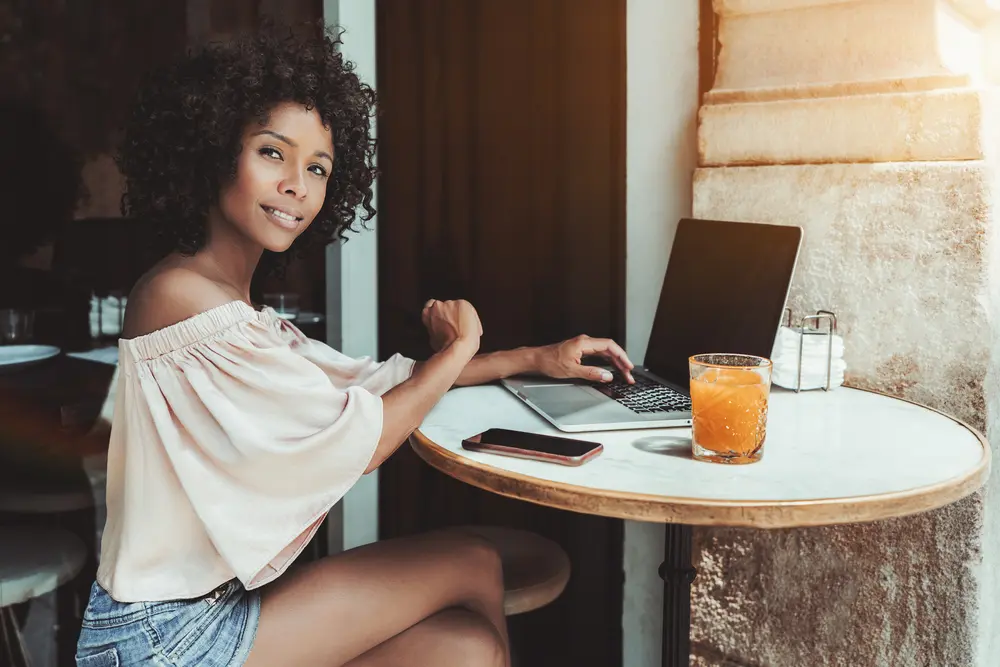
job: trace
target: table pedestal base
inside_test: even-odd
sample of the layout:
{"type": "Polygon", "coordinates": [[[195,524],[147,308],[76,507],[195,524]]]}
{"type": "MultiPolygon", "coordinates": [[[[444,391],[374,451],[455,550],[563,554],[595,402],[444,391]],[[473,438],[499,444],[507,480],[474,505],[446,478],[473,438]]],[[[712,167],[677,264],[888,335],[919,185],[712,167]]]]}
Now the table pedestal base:
{"type": "Polygon", "coordinates": [[[696,574],[691,562],[692,550],[691,527],[686,525],[666,524],[665,536],[664,561],[659,569],[659,576],[664,580],[662,646],[662,667],[689,667],[690,652],[691,602],[691,586],[696,574]]]}

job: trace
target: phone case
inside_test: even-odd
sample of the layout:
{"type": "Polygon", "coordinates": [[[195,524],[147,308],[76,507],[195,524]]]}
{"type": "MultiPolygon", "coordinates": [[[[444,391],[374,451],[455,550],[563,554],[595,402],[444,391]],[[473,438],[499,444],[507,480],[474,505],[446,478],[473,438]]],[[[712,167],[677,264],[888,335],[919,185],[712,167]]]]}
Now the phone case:
{"type": "Polygon", "coordinates": [[[506,456],[570,466],[579,466],[595,457],[603,451],[603,446],[599,442],[595,448],[580,456],[573,457],[486,443],[482,443],[479,439],[482,433],[463,440],[463,448],[474,451],[488,452],[506,456]]]}

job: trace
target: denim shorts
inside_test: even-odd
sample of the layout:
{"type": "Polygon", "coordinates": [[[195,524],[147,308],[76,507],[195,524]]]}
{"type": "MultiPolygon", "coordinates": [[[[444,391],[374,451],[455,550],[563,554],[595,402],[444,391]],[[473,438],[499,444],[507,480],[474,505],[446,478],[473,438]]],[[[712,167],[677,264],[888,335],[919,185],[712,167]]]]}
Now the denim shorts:
{"type": "Polygon", "coordinates": [[[82,623],[82,632],[78,643],[76,661],[78,667],[131,667],[141,665],[164,667],[235,667],[244,665],[253,643],[260,615],[260,591],[247,591],[238,580],[233,579],[203,597],[176,601],[120,603],[116,601],[98,584],[94,583],[82,623]]]}

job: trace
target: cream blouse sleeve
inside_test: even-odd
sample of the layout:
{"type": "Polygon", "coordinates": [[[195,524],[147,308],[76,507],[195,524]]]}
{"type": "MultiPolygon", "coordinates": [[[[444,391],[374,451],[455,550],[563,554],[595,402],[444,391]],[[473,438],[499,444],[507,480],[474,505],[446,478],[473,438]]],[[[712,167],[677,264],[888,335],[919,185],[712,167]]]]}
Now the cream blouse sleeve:
{"type": "Polygon", "coordinates": [[[142,400],[132,401],[130,408],[142,411],[170,463],[181,488],[220,556],[248,588],[259,586],[280,574],[309,540],[328,511],[355,484],[371,460],[382,431],[382,393],[409,377],[414,362],[398,356],[384,363],[351,359],[321,344],[310,341],[287,323],[254,319],[222,330],[213,336],[139,361],[133,368],[142,400]]]}
{"type": "Polygon", "coordinates": [[[374,362],[370,357],[352,358],[320,342],[306,337],[297,329],[289,323],[283,323],[283,328],[290,340],[290,344],[298,354],[311,361],[325,371],[333,384],[341,389],[353,386],[361,386],[380,396],[393,387],[408,379],[413,371],[414,361],[399,354],[394,355],[384,362],[374,362]]]}

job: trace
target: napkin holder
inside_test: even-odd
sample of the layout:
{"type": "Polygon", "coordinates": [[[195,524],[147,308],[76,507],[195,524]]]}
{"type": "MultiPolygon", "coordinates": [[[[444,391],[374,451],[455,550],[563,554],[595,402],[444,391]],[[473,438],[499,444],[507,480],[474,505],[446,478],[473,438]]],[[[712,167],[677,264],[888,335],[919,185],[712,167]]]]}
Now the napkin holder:
{"type": "MultiPolygon", "coordinates": [[[[824,391],[830,391],[832,380],[833,348],[834,337],[837,332],[837,315],[831,311],[825,310],[818,310],[815,315],[808,315],[801,318],[797,330],[800,334],[799,343],[796,386],[794,392],[801,393],[804,342],[806,335],[826,335],[827,339],[827,370],[826,385],[822,387],[824,391]],[[827,322],[827,327],[825,331],[820,328],[822,322],[827,322]]],[[[785,327],[791,328],[793,317],[792,309],[785,307],[784,312],[785,327]]]]}

